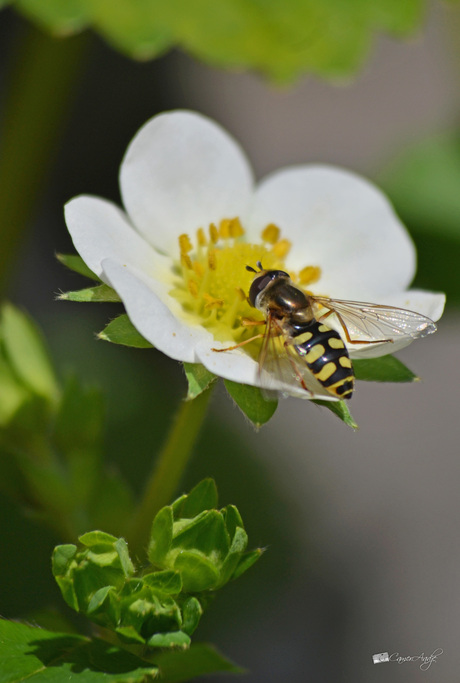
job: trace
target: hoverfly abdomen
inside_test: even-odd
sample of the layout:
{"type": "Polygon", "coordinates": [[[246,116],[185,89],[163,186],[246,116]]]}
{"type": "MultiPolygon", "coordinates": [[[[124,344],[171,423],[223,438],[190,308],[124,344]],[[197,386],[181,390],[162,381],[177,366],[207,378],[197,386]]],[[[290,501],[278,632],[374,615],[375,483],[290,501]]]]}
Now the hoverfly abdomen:
{"type": "Polygon", "coordinates": [[[342,399],[351,399],[354,387],[354,375],[351,361],[344,343],[338,333],[322,323],[314,319],[304,323],[291,323],[289,331],[291,342],[297,353],[304,361],[313,375],[328,392],[342,399]]]}

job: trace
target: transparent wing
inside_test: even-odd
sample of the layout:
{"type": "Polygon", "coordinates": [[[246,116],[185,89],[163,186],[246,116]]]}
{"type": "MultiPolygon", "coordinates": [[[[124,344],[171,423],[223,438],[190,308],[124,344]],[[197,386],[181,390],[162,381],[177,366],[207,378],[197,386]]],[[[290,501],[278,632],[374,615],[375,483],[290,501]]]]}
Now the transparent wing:
{"type": "Polygon", "coordinates": [[[392,341],[406,339],[415,339],[424,337],[435,332],[437,328],[434,322],[430,319],[413,311],[394,307],[363,302],[349,301],[332,299],[325,297],[318,297],[310,296],[311,302],[315,316],[317,320],[323,319],[329,323],[329,316],[332,312],[340,323],[345,326],[352,340],[355,337],[364,338],[374,341],[392,341]]]}
{"type": "Polygon", "coordinates": [[[337,400],[315,378],[304,361],[298,354],[293,345],[289,344],[289,337],[285,334],[282,324],[269,316],[267,322],[263,343],[259,356],[259,380],[264,393],[268,396],[274,393],[287,395],[292,394],[306,398],[319,397],[328,400],[337,400]]]}

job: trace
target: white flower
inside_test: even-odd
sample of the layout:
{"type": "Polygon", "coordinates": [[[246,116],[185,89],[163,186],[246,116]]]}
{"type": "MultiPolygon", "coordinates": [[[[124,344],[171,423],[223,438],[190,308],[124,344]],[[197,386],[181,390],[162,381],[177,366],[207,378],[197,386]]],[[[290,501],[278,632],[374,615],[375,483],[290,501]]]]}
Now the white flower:
{"type": "MultiPolygon", "coordinates": [[[[237,143],[214,122],[195,112],[177,111],[156,116],[143,126],[129,146],[120,170],[120,186],[125,212],[107,200],[91,196],[78,196],[65,205],[65,218],[76,248],[88,266],[118,293],[134,326],[155,347],[176,360],[202,364],[214,374],[243,384],[258,385],[257,343],[219,354],[211,349],[231,346],[252,332],[240,324],[241,318],[258,315],[245,300],[253,276],[244,267],[262,261],[264,268],[283,268],[313,293],[338,298],[373,302],[410,309],[437,321],[444,307],[444,295],[407,289],[415,273],[415,251],[408,234],[382,193],[367,181],[350,172],[332,167],[316,165],[291,167],[277,171],[255,185],[250,165],[237,143]]],[[[374,344],[366,347],[350,346],[350,356],[388,354],[388,345],[374,344]]],[[[408,343],[392,343],[391,352],[408,343]]]]}

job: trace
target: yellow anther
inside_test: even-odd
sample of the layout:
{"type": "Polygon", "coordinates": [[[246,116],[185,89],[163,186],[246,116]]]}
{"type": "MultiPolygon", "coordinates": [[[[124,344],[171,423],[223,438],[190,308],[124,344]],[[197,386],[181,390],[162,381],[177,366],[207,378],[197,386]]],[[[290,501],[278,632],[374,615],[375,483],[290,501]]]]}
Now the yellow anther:
{"type": "Polygon", "coordinates": [[[220,308],[224,305],[224,301],[221,299],[216,298],[204,292],[203,297],[206,301],[205,308],[208,309],[213,309],[220,308]]]}
{"type": "Polygon", "coordinates": [[[193,247],[192,246],[190,239],[188,235],[184,233],[179,236],[179,241],[180,251],[181,255],[186,254],[191,251],[193,247]]]}
{"type": "Polygon", "coordinates": [[[183,252],[180,256],[181,264],[187,268],[190,269],[192,269],[192,262],[188,254],[183,252]]]}
{"type": "Polygon", "coordinates": [[[195,298],[198,296],[198,287],[195,281],[193,280],[189,280],[187,284],[188,289],[191,295],[195,298]]]}
{"type": "Polygon", "coordinates": [[[302,285],[306,285],[311,284],[316,282],[320,279],[321,275],[321,271],[320,267],[316,266],[307,266],[299,272],[299,280],[302,285]]]}
{"type": "Polygon", "coordinates": [[[197,239],[198,245],[202,247],[206,246],[207,242],[207,241],[203,228],[199,228],[197,231],[197,239]]]}
{"type": "Polygon", "coordinates": [[[208,256],[208,265],[209,269],[215,271],[217,267],[217,263],[216,250],[213,249],[209,251],[208,256]]]}
{"type": "Polygon", "coordinates": [[[280,231],[279,227],[272,223],[269,223],[264,229],[261,234],[262,239],[266,242],[273,245],[279,241],[280,231]]]}
{"type": "Polygon", "coordinates": [[[272,250],[273,253],[277,258],[282,259],[288,254],[292,246],[289,240],[285,239],[281,239],[273,245],[272,250]]]}
{"type": "Polygon", "coordinates": [[[230,235],[232,238],[236,238],[241,236],[244,235],[244,230],[240,220],[238,217],[234,217],[229,223],[229,229],[230,235]]]}
{"type": "Polygon", "coordinates": [[[246,295],[243,289],[241,288],[236,288],[236,291],[239,298],[242,301],[246,300],[246,295]]]}
{"type": "Polygon", "coordinates": [[[209,232],[210,238],[212,243],[216,244],[219,238],[219,236],[217,228],[213,222],[209,226],[209,232]]]}
{"type": "Polygon", "coordinates": [[[194,261],[192,265],[193,269],[193,270],[200,280],[203,277],[204,273],[204,268],[200,262],[196,261],[194,261]]]}
{"type": "Polygon", "coordinates": [[[224,239],[226,239],[230,237],[230,230],[231,220],[229,219],[223,219],[220,221],[219,228],[219,235],[224,239]]]}

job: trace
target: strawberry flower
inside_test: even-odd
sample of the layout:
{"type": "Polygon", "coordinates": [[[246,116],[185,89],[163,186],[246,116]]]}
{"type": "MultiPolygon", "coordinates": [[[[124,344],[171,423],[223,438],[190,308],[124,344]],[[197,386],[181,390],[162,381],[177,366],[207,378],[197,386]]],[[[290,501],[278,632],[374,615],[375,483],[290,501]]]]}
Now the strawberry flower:
{"type": "MultiPolygon", "coordinates": [[[[216,375],[244,384],[259,385],[257,341],[221,354],[212,349],[234,346],[255,333],[244,321],[261,317],[246,301],[253,275],[245,269],[261,261],[265,269],[285,269],[297,285],[314,294],[340,299],[364,301],[410,309],[436,321],[442,314],[445,295],[408,288],[415,273],[416,258],[413,243],[385,196],[368,181],[349,171],[322,165],[300,165],[276,171],[256,185],[249,162],[238,144],[216,123],[198,113],[177,111],[159,115],[146,122],[131,142],[120,167],[120,186],[124,210],[100,197],[82,195],[71,200],[65,207],[65,219],[76,248],[91,270],[118,293],[135,328],[159,350],[178,361],[200,363],[216,375]]],[[[388,354],[388,344],[349,345],[350,357],[368,357],[388,354]]],[[[391,344],[391,353],[411,342],[408,338],[391,344]]],[[[289,387],[287,392],[306,396],[306,392],[289,387]]],[[[334,398],[317,392],[307,397],[334,398]]]]}

